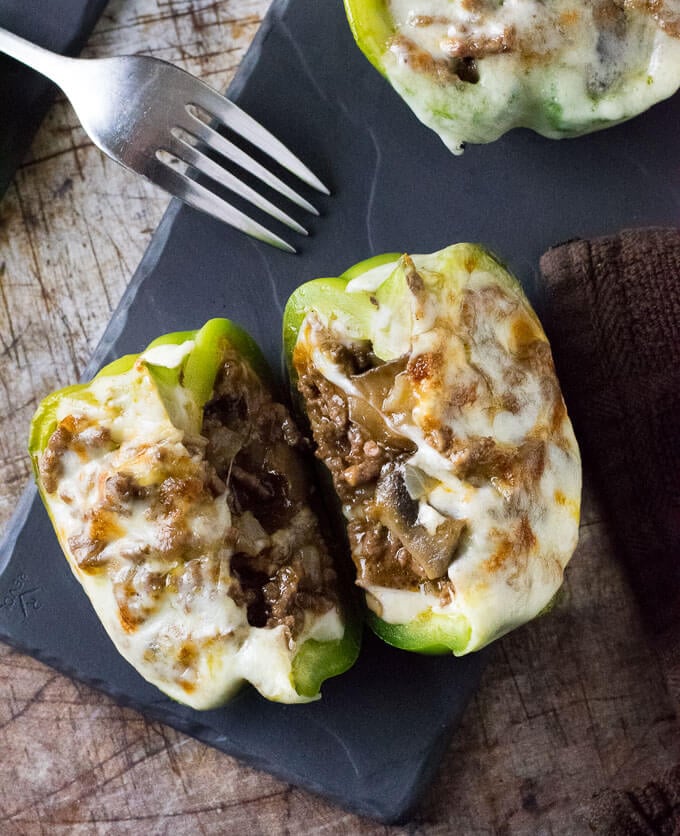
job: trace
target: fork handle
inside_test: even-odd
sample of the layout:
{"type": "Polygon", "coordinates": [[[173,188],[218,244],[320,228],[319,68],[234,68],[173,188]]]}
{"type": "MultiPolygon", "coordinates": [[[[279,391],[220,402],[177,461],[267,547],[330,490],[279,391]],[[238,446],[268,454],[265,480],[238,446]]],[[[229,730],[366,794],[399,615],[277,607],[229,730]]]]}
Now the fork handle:
{"type": "Polygon", "coordinates": [[[77,59],[68,58],[43,48],[0,27],[0,52],[4,53],[37,71],[49,78],[58,85],[62,87],[63,71],[69,63],[77,59]]]}

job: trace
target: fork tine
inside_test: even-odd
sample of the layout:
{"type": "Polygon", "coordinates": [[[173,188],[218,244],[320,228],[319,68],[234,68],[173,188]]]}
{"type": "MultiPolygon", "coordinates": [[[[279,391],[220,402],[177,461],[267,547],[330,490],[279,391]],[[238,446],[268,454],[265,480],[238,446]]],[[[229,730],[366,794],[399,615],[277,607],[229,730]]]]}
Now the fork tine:
{"type": "Polygon", "coordinates": [[[163,144],[163,148],[167,151],[240,196],[293,230],[303,235],[308,235],[307,230],[296,221],[269,201],[212,160],[199,150],[180,137],[173,135],[170,141],[163,144]]]}
{"type": "Polygon", "coordinates": [[[171,194],[178,197],[193,207],[208,214],[261,241],[290,253],[296,253],[295,249],[285,241],[245,214],[211,192],[203,186],[155,157],[148,159],[143,173],[150,180],[171,194]]]}
{"type": "Polygon", "coordinates": [[[242,150],[187,110],[187,116],[191,119],[191,123],[178,124],[179,127],[191,134],[213,150],[219,153],[253,175],[297,205],[314,215],[319,214],[315,207],[286,184],[242,150]]]}
{"type": "Polygon", "coordinates": [[[202,82],[200,86],[191,91],[195,100],[190,103],[201,108],[255,145],[304,182],[316,190],[328,195],[330,191],[316,175],[305,165],[280,141],[259,123],[233,103],[208,85],[202,82]]]}

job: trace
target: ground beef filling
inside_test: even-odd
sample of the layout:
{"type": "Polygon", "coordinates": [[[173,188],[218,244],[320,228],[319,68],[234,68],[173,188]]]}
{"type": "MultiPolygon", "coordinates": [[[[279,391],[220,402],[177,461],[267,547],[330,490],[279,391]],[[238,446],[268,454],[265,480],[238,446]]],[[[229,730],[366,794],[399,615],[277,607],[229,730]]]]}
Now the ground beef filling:
{"type": "Polygon", "coordinates": [[[42,455],[39,462],[39,474],[42,485],[49,494],[56,491],[62,468],[62,458],[67,451],[71,450],[80,455],[86,455],[91,452],[103,449],[110,450],[113,446],[108,429],[94,427],[90,421],[83,417],[67,416],[57,427],[51,437],[45,451],[42,455]]]}
{"type": "MultiPolygon", "coordinates": [[[[465,50],[462,45],[456,54],[452,53],[445,58],[435,58],[427,51],[419,46],[411,39],[403,35],[399,34],[391,37],[388,46],[400,59],[416,72],[434,77],[442,86],[452,83],[460,83],[477,84],[479,80],[479,72],[476,59],[483,56],[480,45],[476,45],[474,50],[469,44],[465,50]]],[[[503,52],[507,50],[501,36],[488,40],[493,42],[496,52],[503,52]]]]}
{"type": "Polygon", "coordinates": [[[100,499],[83,513],[82,531],[67,540],[79,568],[88,573],[109,572],[122,624],[128,630],[135,630],[157,610],[167,594],[190,597],[196,589],[217,587],[227,577],[229,594],[238,606],[246,606],[249,625],[272,628],[283,625],[294,640],[304,627],[306,613],[323,614],[337,604],[336,576],[315,515],[308,507],[309,488],[304,471],[304,441],[284,406],[275,402],[249,366],[230,351],[217,378],[213,399],[205,407],[201,435],[184,437],[183,443],[168,451],[161,442],[152,453],[162,473],[157,482],[144,485],[123,467],[117,470],[106,457],[117,450],[107,429],[96,429],[87,418],[67,416],[57,427],[39,461],[40,482],[48,493],[58,492],[63,502],[74,503],[61,483],[69,452],[88,459],[100,458],[102,471],[100,499]],[[122,534],[119,526],[141,507],[154,526],[155,544],[120,550],[106,550],[122,534]],[[225,495],[233,523],[217,544],[193,524],[202,511],[225,495]]]}
{"type": "Polygon", "coordinates": [[[335,572],[315,517],[307,506],[310,492],[303,461],[306,443],[283,404],[275,403],[250,368],[235,356],[228,356],[217,379],[213,398],[205,408],[202,434],[208,439],[206,455],[217,476],[229,486],[228,498],[232,515],[241,521],[241,535],[231,560],[232,583],[230,593],[236,602],[247,607],[249,624],[272,627],[283,623],[295,637],[304,625],[305,612],[324,613],[337,603],[335,572]],[[268,544],[259,549],[259,526],[268,544]]]}
{"type": "MultiPolygon", "coordinates": [[[[451,537],[457,542],[462,526],[457,520],[445,525],[439,538],[430,537],[416,521],[417,512],[399,475],[402,465],[415,453],[415,446],[409,441],[390,432],[369,401],[348,398],[344,391],[326,379],[314,366],[304,348],[297,347],[294,357],[299,389],[304,399],[316,446],[316,455],[330,470],[336,492],[348,513],[348,536],[357,574],[357,584],[364,587],[374,585],[400,589],[420,589],[449,601],[453,588],[446,574],[454,546],[451,537]],[[447,554],[442,555],[436,546],[437,538],[447,554]]],[[[375,376],[371,383],[377,391],[407,365],[405,358],[393,364],[381,364],[364,343],[347,347],[330,341],[322,347],[348,376],[365,381],[368,373],[375,376]],[[383,368],[385,380],[379,379],[383,368]]]]}

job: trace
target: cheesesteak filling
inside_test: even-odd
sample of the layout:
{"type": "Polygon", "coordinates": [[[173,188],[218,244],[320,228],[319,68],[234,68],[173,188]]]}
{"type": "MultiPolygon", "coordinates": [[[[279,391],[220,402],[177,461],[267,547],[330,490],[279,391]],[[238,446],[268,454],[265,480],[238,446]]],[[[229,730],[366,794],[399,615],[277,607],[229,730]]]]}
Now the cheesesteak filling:
{"type": "Polygon", "coordinates": [[[455,261],[456,248],[435,255],[405,258],[368,280],[359,277],[347,285],[348,296],[370,293],[372,334],[369,339],[356,339],[357,326],[340,311],[307,313],[292,358],[320,460],[326,463],[343,506],[358,584],[366,590],[368,605],[386,622],[400,624],[433,612],[463,615],[472,625],[471,643],[483,643],[540,611],[554,593],[576,542],[580,485],[580,460],[544,333],[519,287],[478,264],[479,257],[471,255],[456,274],[447,276],[445,257],[455,261]],[[404,294],[394,297],[398,271],[403,275],[404,294]]]}
{"type": "Polygon", "coordinates": [[[349,516],[348,533],[359,586],[377,585],[405,589],[421,589],[448,599],[451,585],[446,573],[464,526],[464,521],[444,519],[438,527],[435,546],[425,527],[418,523],[418,502],[411,497],[405,484],[406,464],[417,448],[408,438],[390,430],[379,414],[380,405],[388,396],[396,375],[406,371],[406,358],[383,364],[372,354],[369,343],[344,345],[334,342],[330,334],[318,324],[320,341],[343,374],[361,388],[361,396],[348,396],[342,388],[327,380],[312,364],[301,359],[301,352],[297,355],[300,391],[303,396],[317,446],[317,455],[331,471],[335,488],[349,516]]]}
{"type": "Polygon", "coordinates": [[[309,488],[300,455],[305,443],[284,406],[275,402],[247,362],[229,348],[216,380],[213,396],[204,408],[201,432],[193,435],[177,426],[160,403],[144,363],[138,360],[127,387],[111,378],[95,379],[91,385],[97,404],[72,401],[60,419],[39,462],[40,481],[49,498],[57,529],[93,602],[105,584],[111,589],[116,612],[105,623],[123,653],[136,665],[153,669],[153,680],[191,696],[207,670],[211,677],[226,652],[239,656],[232,679],[267,677],[267,665],[276,666],[265,650],[259,663],[265,670],[253,673],[253,643],[291,650],[309,636],[324,639],[341,637],[335,573],[315,515],[308,506],[309,488]],[[133,379],[138,392],[134,403],[127,403],[133,379]]]}
{"type": "Polygon", "coordinates": [[[208,471],[226,493],[236,534],[230,568],[233,577],[229,592],[237,604],[247,604],[249,624],[258,627],[284,625],[293,639],[297,638],[304,626],[305,612],[324,613],[337,604],[336,576],[315,516],[307,506],[310,488],[301,458],[301,452],[307,447],[284,405],[275,402],[248,366],[234,355],[225,361],[217,380],[214,398],[205,408],[202,434],[207,440],[206,455],[208,471]]]}

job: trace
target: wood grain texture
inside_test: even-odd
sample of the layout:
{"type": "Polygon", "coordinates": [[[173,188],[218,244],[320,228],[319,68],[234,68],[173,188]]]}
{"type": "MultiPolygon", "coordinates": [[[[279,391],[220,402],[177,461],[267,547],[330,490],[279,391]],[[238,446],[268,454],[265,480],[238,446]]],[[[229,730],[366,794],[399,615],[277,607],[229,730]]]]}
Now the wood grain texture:
{"type": "MultiPolygon", "coordinates": [[[[156,723],[8,648],[0,649],[0,834],[7,834],[217,834],[221,833],[362,834],[568,834],[587,832],[584,812],[593,793],[606,786],[642,783],[677,760],[680,732],[657,661],[644,639],[634,599],[619,566],[595,499],[586,491],[580,545],[567,573],[563,597],[551,614],[497,642],[480,689],[453,740],[435,781],[412,823],[392,829],[358,818],[156,723]]],[[[29,475],[24,439],[32,412],[43,394],[78,378],[136,266],[168,201],[162,193],[105,159],[89,142],[65,100],[58,98],[0,209],[0,523],[6,523],[29,475]]],[[[84,54],[94,57],[136,51],[172,60],[221,88],[227,85],[268,6],[268,0],[112,0],[84,54]]]]}

